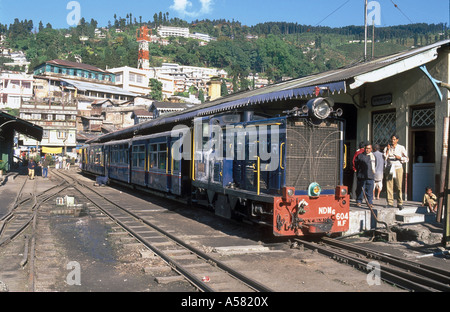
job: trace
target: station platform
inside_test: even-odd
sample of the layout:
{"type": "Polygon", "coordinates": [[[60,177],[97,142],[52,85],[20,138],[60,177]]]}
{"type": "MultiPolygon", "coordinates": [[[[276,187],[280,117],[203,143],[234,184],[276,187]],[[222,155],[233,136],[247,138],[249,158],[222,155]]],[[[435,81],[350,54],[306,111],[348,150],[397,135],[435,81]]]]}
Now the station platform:
{"type": "MultiPolygon", "coordinates": [[[[397,234],[397,240],[419,241],[425,244],[436,244],[442,242],[443,230],[443,224],[436,222],[436,214],[428,212],[427,208],[422,206],[421,202],[409,201],[404,201],[402,211],[395,206],[391,208],[387,208],[387,202],[386,198],[380,198],[379,200],[373,199],[373,209],[374,216],[368,206],[364,203],[357,208],[356,201],[352,199],[350,203],[350,229],[343,236],[354,235],[374,229],[386,229],[386,223],[390,230],[397,234]],[[378,220],[384,223],[377,222],[378,220]]],[[[393,202],[396,206],[396,201],[393,202]]]]}

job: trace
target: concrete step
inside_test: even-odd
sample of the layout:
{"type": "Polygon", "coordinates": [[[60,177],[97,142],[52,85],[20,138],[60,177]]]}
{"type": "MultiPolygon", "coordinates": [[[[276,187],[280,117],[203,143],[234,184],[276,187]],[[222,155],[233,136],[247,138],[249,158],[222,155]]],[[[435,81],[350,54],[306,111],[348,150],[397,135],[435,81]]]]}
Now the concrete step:
{"type": "Polygon", "coordinates": [[[397,214],[395,215],[396,221],[402,222],[405,223],[420,223],[425,221],[425,216],[424,214],[414,213],[403,213],[401,214],[397,214]]]}
{"type": "Polygon", "coordinates": [[[405,205],[403,209],[398,213],[403,214],[413,214],[411,213],[425,214],[428,212],[426,207],[424,206],[409,206],[405,205]]]}
{"type": "Polygon", "coordinates": [[[405,223],[420,223],[429,221],[433,220],[434,216],[434,214],[428,212],[428,209],[424,206],[404,206],[404,209],[397,211],[396,216],[395,214],[396,221],[402,222],[405,223]]]}

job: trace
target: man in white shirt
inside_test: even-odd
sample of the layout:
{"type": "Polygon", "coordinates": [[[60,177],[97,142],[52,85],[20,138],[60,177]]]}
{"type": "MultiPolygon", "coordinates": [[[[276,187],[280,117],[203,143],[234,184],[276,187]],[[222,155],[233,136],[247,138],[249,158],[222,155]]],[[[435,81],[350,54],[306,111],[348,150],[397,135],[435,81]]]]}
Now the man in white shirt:
{"type": "Polygon", "coordinates": [[[386,177],[387,199],[388,207],[393,207],[394,197],[394,190],[397,195],[397,208],[403,209],[402,189],[403,173],[403,164],[409,161],[405,147],[399,144],[398,143],[399,139],[399,135],[391,135],[391,144],[388,144],[384,151],[384,156],[387,163],[387,167],[389,170],[387,173],[386,177]]]}

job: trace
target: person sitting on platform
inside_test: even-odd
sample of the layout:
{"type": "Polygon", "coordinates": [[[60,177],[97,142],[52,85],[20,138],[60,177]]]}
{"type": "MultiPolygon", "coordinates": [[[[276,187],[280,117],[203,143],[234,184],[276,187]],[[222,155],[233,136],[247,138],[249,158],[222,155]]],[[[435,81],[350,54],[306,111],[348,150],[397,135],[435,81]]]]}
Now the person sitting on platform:
{"type": "Polygon", "coordinates": [[[435,213],[437,212],[437,196],[432,192],[432,188],[428,186],[427,188],[426,186],[425,193],[423,199],[422,205],[426,207],[430,212],[435,213]]]}
{"type": "Polygon", "coordinates": [[[109,182],[109,178],[107,177],[98,176],[96,179],[96,183],[93,185],[98,186],[104,186],[108,184],[109,182]]]}

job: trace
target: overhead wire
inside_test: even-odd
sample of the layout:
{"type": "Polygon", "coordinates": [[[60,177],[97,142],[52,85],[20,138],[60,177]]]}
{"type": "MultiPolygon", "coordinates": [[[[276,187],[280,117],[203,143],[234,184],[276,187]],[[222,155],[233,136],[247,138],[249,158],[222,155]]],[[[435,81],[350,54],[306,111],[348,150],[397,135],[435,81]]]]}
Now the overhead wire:
{"type": "Polygon", "coordinates": [[[318,26],[329,17],[335,13],[339,10],[349,2],[352,0],[348,0],[340,6],[329,14],[318,23],[313,27],[316,27],[318,26]]]}
{"type": "Polygon", "coordinates": [[[410,22],[412,24],[414,23],[400,8],[393,0],[392,0],[390,0],[395,7],[396,8],[400,11],[403,16],[407,18],[410,22]]]}

